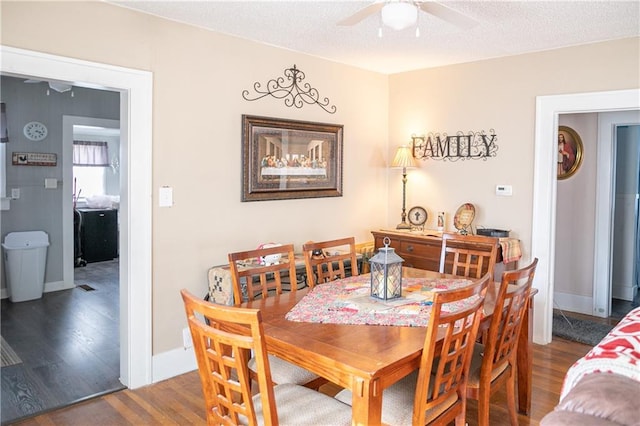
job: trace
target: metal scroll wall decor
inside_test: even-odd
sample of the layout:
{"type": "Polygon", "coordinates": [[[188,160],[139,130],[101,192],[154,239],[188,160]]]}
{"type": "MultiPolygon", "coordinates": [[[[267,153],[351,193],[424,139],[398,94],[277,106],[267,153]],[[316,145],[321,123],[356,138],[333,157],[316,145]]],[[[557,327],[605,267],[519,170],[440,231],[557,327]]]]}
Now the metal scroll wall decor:
{"type": "Polygon", "coordinates": [[[243,98],[248,101],[253,101],[261,99],[267,96],[271,96],[277,99],[284,99],[285,105],[289,107],[294,107],[301,108],[306,104],[316,104],[327,112],[331,114],[335,113],[337,109],[335,105],[329,106],[330,100],[325,96],[321,101],[318,90],[311,87],[309,83],[301,83],[305,78],[305,74],[294,65],[293,68],[284,69],[284,75],[270,80],[267,83],[264,91],[260,82],[255,82],[253,86],[256,93],[255,97],[251,98],[248,90],[244,90],[242,93],[243,98]]]}
{"type": "Polygon", "coordinates": [[[429,133],[425,136],[418,136],[412,135],[412,150],[413,156],[417,159],[427,159],[456,161],[461,160],[481,159],[486,161],[490,157],[496,157],[498,149],[497,141],[497,137],[494,130],[490,128],[489,135],[482,131],[475,132],[471,131],[467,133],[459,131],[454,135],[448,135],[445,133],[429,133]]]}

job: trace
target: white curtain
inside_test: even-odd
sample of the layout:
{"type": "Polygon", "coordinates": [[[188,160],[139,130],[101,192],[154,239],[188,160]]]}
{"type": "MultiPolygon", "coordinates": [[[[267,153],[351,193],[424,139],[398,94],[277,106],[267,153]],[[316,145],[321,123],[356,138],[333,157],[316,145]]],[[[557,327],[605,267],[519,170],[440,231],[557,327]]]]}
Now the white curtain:
{"type": "Polygon", "coordinates": [[[109,159],[107,142],[101,141],[73,141],[73,164],[76,166],[84,166],[107,167],[109,166],[109,159]]]}

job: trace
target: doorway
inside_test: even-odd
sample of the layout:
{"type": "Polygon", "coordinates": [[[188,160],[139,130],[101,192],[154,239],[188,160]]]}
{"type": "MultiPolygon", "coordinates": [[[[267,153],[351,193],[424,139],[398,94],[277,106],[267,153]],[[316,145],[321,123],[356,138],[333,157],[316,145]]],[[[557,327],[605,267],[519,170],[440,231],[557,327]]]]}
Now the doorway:
{"type": "MultiPolygon", "coordinates": [[[[532,245],[531,256],[539,259],[538,267],[534,287],[539,290],[534,300],[534,329],[533,338],[535,343],[546,344],[551,342],[551,334],[553,304],[555,256],[555,241],[556,231],[555,227],[556,205],[556,174],[558,114],[564,113],[593,112],[635,110],[640,110],[640,89],[547,96],[541,96],[536,99],[535,152],[532,233],[532,245]]],[[[609,241],[609,237],[598,234],[600,230],[596,229],[595,241],[609,241]]],[[[596,247],[596,257],[601,251],[605,256],[610,251],[606,248],[596,247]]],[[[597,211],[607,210],[598,199],[596,206],[597,211]]],[[[598,222],[605,216],[598,214],[598,222]]]]}
{"type": "Polygon", "coordinates": [[[613,274],[612,267],[614,231],[613,224],[614,220],[615,180],[616,162],[615,158],[616,146],[616,131],[618,126],[629,124],[640,124],[640,110],[632,109],[627,111],[605,112],[598,114],[598,150],[597,154],[598,162],[597,173],[600,177],[597,182],[596,190],[597,192],[595,241],[605,241],[609,244],[597,244],[595,249],[594,264],[593,297],[593,316],[609,317],[611,312],[613,274]]]}
{"type": "MultiPolygon", "coordinates": [[[[620,124],[633,120],[633,112],[620,111],[607,113],[589,112],[559,115],[559,128],[569,129],[580,142],[581,166],[571,177],[556,181],[556,223],[554,283],[553,303],[555,309],[591,316],[610,317],[612,303],[608,300],[598,301],[594,296],[594,286],[609,286],[621,280],[631,281],[632,270],[622,277],[620,261],[627,264],[626,256],[635,254],[633,243],[635,227],[633,218],[634,200],[620,201],[630,196],[626,194],[616,195],[616,191],[612,191],[611,201],[599,194],[596,188],[617,188],[627,193],[633,187],[634,198],[638,184],[638,148],[634,155],[630,151],[617,150],[624,160],[616,160],[616,130],[620,124]],[[629,204],[631,214],[628,225],[631,229],[622,230],[623,236],[632,236],[631,248],[625,240],[625,251],[614,250],[616,238],[620,239],[621,229],[617,229],[624,218],[629,216],[629,209],[623,209],[624,204],[629,204]],[[598,281],[593,278],[602,265],[609,265],[618,262],[617,267],[609,268],[613,274],[605,281],[598,281]],[[605,224],[610,228],[609,239],[594,239],[598,223],[605,224]],[[627,184],[616,178],[627,167],[633,183],[627,184]],[[605,247],[606,258],[595,258],[596,247],[605,247]],[[596,207],[599,199],[604,205],[599,214],[607,214],[604,218],[596,218],[596,207]],[[601,133],[606,133],[609,137],[602,137],[601,133]],[[611,225],[617,223],[618,227],[611,225]]],[[[620,294],[611,293],[612,298],[620,298],[620,294]]]]}
{"type": "Polygon", "coordinates": [[[152,74],[147,72],[8,47],[0,45],[0,52],[3,59],[0,65],[0,71],[7,75],[24,76],[48,80],[71,81],[78,85],[103,88],[120,92],[121,103],[120,113],[122,152],[121,172],[122,176],[121,199],[120,208],[123,219],[120,231],[120,334],[120,381],[129,388],[135,388],[152,383],[152,359],[151,338],[152,332],[151,309],[151,251],[152,149],[152,74]]]}
{"type": "Polygon", "coordinates": [[[640,242],[639,232],[640,194],[640,124],[620,124],[615,126],[614,132],[615,154],[615,186],[612,252],[612,271],[610,316],[621,317],[632,308],[637,305],[638,289],[638,265],[640,242]]]}

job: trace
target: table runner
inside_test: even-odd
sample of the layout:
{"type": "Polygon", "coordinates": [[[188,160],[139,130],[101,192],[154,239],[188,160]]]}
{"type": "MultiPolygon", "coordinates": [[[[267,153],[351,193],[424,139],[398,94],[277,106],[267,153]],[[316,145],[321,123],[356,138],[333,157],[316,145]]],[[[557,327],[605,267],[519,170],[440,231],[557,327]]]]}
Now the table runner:
{"type": "MultiPolygon", "coordinates": [[[[291,321],[359,325],[384,325],[426,327],[428,321],[434,292],[463,287],[472,284],[470,279],[420,278],[402,278],[402,298],[385,301],[370,297],[370,275],[366,274],[347,278],[315,286],[286,314],[286,319],[291,321]]],[[[444,312],[450,312],[461,309],[473,302],[474,297],[460,302],[446,304],[442,307],[444,312]]]]}

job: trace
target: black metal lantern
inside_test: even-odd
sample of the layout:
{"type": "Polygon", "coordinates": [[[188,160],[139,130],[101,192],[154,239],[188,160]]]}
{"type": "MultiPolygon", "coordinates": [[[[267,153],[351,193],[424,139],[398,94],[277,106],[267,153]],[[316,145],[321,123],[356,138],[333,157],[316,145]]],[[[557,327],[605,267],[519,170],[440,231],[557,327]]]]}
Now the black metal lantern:
{"type": "Polygon", "coordinates": [[[402,271],[402,263],[404,260],[396,254],[394,249],[389,247],[390,239],[386,236],[383,240],[385,247],[379,249],[377,254],[370,259],[371,292],[371,296],[385,300],[401,297],[402,271]]]}

